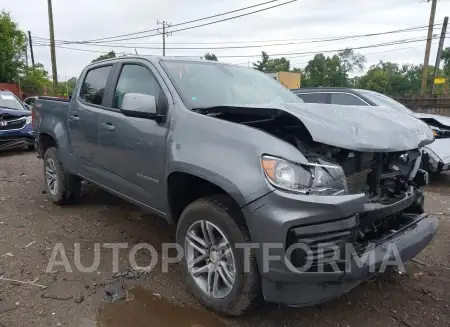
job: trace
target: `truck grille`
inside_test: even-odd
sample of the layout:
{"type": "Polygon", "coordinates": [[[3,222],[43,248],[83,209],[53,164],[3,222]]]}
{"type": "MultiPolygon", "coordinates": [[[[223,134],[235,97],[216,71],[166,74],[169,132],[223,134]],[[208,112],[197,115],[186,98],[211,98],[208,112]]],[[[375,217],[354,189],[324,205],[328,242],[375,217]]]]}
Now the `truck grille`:
{"type": "Polygon", "coordinates": [[[0,120],[0,131],[9,130],[13,130],[22,128],[26,125],[26,121],[25,118],[21,118],[17,119],[18,118],[10,119],[9,120],[4,118],[0,120]]]}

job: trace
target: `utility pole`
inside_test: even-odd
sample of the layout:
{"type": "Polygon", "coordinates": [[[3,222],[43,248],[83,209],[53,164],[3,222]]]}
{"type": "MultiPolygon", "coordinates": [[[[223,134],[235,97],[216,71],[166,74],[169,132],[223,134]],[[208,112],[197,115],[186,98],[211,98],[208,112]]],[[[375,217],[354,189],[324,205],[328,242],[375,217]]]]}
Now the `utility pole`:
{"type": "Polygon", "coordinates": [[[433,76],[432,94],[435,94],[435,89],[436,85],[434,81],[437,76],[439,70],[441,59],[442,52],[446,35],[446,33],[448,22],[448,16],[446,16],[443,23],[440,38],[438,50],[437,52],[436,59],[433,76]]]}
{"type": "Polygon", "coordinates": [[[429,23],[427,40],[426,41],[426,47],[424,61],[422,76],[421,87],[420,95],[424,95],[426,91],[427,78],[428,72],[428,67],[430,55],[431,46],[433,34],[433,29],[435,17],[436,10],[437,0],[429,0],[426,2],[432,2],[429,23]]]}
{"type": "Polygon", "coordinates": [[[50,44],[50,48],[52,65],[53,85],[53,92],[56,93],[58,84],[57,72],[56,61],[55,45],[54,30],[53,20],[52,7],[52,0],[48,0],[48,18],[49,22],[50,44]]]}
{"type": "Polygon", "coordinates": [[[162,29],[161,33],[159,28],[158,31],[159,32],[162,34],[163,42],[163,56],[165,56],[165,38],[172,34],[166,30],[173,25],[169,24],[167,21],[161,21],[157,20],[157,25],[162,25],[162,29]]]}
{"type": "Polygon", "coordinates": [[[25,51],[24,55],[25,55],[26,66],[27,68],[29,67],[28,54],[28,47],[25,43],[25,51]]]}
{"type": "Polygon", "coordinates": [[[32,40],[31,33],[32,32],[28,31],[28,37],[30,50],[32,65],[33,69],[35,67],[34,54],[32,40]]]}

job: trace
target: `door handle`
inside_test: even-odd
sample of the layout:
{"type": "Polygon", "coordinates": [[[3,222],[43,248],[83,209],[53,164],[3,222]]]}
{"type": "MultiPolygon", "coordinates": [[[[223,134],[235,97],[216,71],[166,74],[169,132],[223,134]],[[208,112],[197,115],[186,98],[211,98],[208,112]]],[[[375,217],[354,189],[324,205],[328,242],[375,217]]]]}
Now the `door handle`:
{"type": "Polygon", "coordinates": [[[103,126],[102,127],[105,129],[110,131],[114,131],[115,129],[115,127],[110,123],[105,123],[101,125],[103,126]]]}
{"type": "Polygon", "coordinates": [[[77,122],[80,120],[79,116],[75,114],[73,115],[70,116],[70,117],[72,121],[77,122]]]}

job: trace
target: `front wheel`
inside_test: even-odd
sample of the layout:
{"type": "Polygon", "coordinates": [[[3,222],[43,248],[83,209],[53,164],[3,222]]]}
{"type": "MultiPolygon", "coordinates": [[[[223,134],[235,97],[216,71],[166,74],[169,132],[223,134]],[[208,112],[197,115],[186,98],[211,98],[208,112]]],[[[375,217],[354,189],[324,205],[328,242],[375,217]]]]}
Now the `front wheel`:
{"type": "Polygon", "coordinates": [[[221,195],[217,195],[197,200],[190,204],[183,212],[180,218],[177,229],[177,243],[184,248],[184,257],[181,263],[182,271],[189,289],[199,300],[204,306],[220,314],[236,316],[241,314],[256,303],[260,295],[260,278],[253,253],[249,252],[249,258],[245,258],[246,252],[242,249],[238,249],[236,245],[250,242],[249,234],[243,220],[242,214],[238,206],[228,197],[221,195]]]}
{"type": "Polygon", "coordinates": [[[81,188],[81,179],[77,176],[71,175],[66,173],[60,159],[58,150],[53,147],[46,150],[43,160],[44,162],[44,172],[46,191],[47,195],[54,204],[63,204],[75,201],[79,196],[81,188]]]}

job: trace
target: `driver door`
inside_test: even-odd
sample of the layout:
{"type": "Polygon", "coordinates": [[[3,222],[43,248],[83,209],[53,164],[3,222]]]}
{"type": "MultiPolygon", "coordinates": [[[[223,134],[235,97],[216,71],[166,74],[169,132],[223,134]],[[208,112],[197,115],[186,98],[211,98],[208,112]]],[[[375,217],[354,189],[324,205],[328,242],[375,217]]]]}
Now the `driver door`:
{"type": "Polygon", "coordinates": [[[158,106],[162,98],[166,96],[157,77],[157,72],[142,62],[138,61],[123,61],[117,71],[113,85],[116,85],[107,108],[101,109],[98,113],[99,157],[104,176],[105,186],[117,191],[124,195],[140,202],[158,211],[164,210],[164,206],[162,194],[164,193],[162,187],[164,183],[160,180],[164,175],[166,123],[149,119],[124,116],[120,111],[124,95],[128,93],[137,93],[155,96],[158,106]]]}

